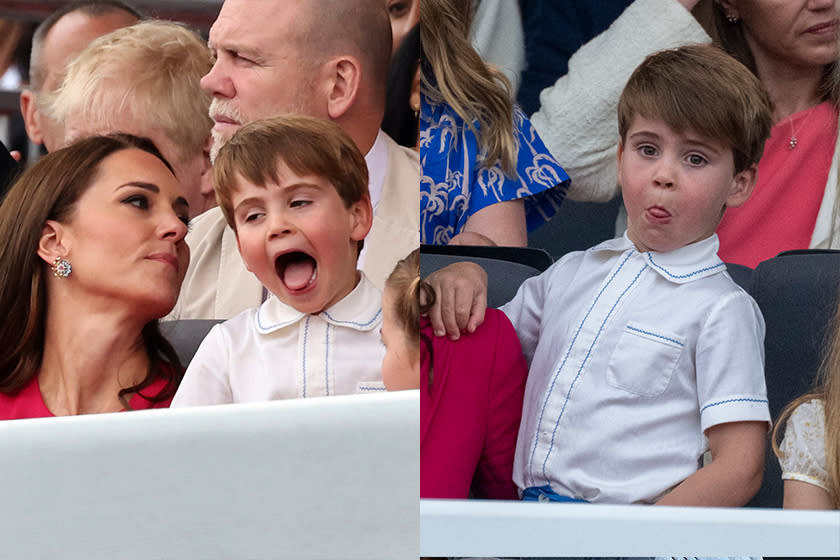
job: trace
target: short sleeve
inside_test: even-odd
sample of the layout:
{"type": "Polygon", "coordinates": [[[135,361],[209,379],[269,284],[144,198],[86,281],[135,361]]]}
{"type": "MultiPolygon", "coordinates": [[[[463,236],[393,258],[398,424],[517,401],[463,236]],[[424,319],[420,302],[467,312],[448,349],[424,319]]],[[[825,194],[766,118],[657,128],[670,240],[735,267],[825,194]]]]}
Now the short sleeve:
{"type": "Polygon", "coordinates": [[[185,373],[182,381],[172,401],[171,408],[229,403],[234,402],[228,376],[228,361],[227,357],[229,345],[224,332],[222,323],[213,326],[198,348],[185,373]]]}
{"type": "Polygon", "coordinates": [[[783,480],[797,480],[806,482],[827,490],[827,480],[825,446],[825,418],[823,404],[818,400],[811,400],[798,406],[790,416],[786,425],[785,435],[780,447],[781,451],[780,462],[783,480]]]}

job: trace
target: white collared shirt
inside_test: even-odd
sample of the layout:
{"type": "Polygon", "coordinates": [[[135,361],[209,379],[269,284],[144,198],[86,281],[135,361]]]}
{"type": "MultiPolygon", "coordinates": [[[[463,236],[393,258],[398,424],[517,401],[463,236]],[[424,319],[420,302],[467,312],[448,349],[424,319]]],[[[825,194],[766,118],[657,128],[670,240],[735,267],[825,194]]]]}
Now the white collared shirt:
{"type": "Polygon", "coordinates": [[[763,366],[764,321],[756,302],[731,280],[717,254],[717,235],[668,253],[638,252],[626,235],[582,252],[568,254],[542,274],[524,282],[514,299],[503,307],[519,336],[530,367],[514,465],[514,479],[520,488],[549,484],[557,494],[603,503],[651,503],[697,470],[708,443],[703,431],[720,423],[743,421],[769,421],[763,366]]]}
{"type": "Polygon", "coordinates": [[[325,396],[384,390],[381,378],[381,363],[385,352],[379,333],[382,319],[381,308],[381,294],[361,272],[361,280],[351,293],[333,306],[316,315],[303,314],[272,296],[259,307],[246,310],[231,319],[213,327],[198,349],[172,402],[173,407],[325,396]]]}

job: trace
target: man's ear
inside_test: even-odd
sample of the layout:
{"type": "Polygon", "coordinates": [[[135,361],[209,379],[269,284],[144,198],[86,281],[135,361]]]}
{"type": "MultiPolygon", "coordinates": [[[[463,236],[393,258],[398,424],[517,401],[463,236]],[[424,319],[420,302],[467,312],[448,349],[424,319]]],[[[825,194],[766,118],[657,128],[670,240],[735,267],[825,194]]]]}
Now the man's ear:
{"type": "Polygon", "coordinates": [[[327,64],[329,74],[327,98],[327,108],[330,119],[336,120],[343,116],[353,105],[359,93],[361,85],[361,63],[354,57],[346,55],[330,60],[327,64]]]}
{"type": "Polygon", "coordinates": [[[369,232],[372,226],[373,212],[369,194],[365,193],[361,199],[351,205],[349,209],[351,222],[351,240],[356,241],[363,240],[369,232]]]}
{"type": "Polygon", "coordinates": [[[753,164],[748,168],[738,173],[736,173],[731,182],[729,194],[726,201],[726,207],[734,208],[740,206],[750,197],[757,180],[757,165],[753,164]]]}
{"type": "Polygon", "coordinates": [[[23,117],[26,131],[29,138],[34,144],[39,145],[43,144],[43,136],[40,125],[40,114],[37,109],[36,105],[35,94],[32,90],[24,89],[20,95],[20,110],[23,117]]]}
{"type": "Polygon", "coordinates": [[[48,220],[43,227],[38,247],[38,255],[48,264],[52,265],[56,257],[64,257],[68,255],[70,251],[70,238],[64,225],[54,220],[48,220]]]}

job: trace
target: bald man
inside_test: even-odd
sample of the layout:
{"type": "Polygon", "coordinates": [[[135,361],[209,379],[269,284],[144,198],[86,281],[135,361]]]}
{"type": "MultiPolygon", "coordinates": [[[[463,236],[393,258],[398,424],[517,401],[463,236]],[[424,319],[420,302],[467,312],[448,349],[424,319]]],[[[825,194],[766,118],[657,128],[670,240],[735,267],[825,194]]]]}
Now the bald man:
{"type": "Polygon", "coordinates": [[[142,17],[141,13],[128,5],[116,0],[94,0],[71,4],[52,14],[39,25],[33,37],[30,66],[30,87],[21,92],[20,109],[23,116],[28,137],[36,145],[43,144],[49,152],[62,146],[64,135],[61,125],[53,121],[43,109],[43,93],[52,93],[60,85],[64,70],[70,61],[93,40],[114,30],[134,24],[142,17]]]}
{"type": "MultiPolygon", "coordinates": [[[[226,0],[209,33],[209,46],[215,57],[214,67],[201,81],[202,88],[213,96],[209,114],[214,121],[214,152],[245,123],[290,111],[331,120],[347,132],[365,156],[369,172],[369,189],[374,210],[373,224],[358,265],[380,290],[397,261],[419,246],[419,160],[416,152],[398,145],[380,129],[384,111],[392,37],[388,9],[382,0],[226,0]]],[[[267,294],[259,282],[245,267],[238,253],[236,237],[217,207],[193,219],[187,239],[192,257],[179,299],[170,318],[204,318],[227,319],[248,308],[259,306],[267,294]]]]}

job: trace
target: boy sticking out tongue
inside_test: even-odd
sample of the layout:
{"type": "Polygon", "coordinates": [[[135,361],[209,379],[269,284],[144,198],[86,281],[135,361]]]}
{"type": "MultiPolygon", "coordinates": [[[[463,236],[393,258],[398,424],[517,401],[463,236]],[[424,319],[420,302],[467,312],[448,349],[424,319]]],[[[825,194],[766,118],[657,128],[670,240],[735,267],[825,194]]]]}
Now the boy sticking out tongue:
{"type": "Polygon", "coordinates": [[[350,138],[336,124],[306,116],[283,116],[253,122],[241,128],[221,149],[214,165],[214,181],[218,201],[227,220],[236,233],[239,251],[249,271],[258,276],[268,295],[261,307],[249,309],[212,329],[195,354],[172,405],[183,406],[345,394],[382,388],[380,367],[384,352],[378,335],[381,322],[381,294],[356,267],[363,240],[371,228],[372,216],[366,163],[350,138]]]}

